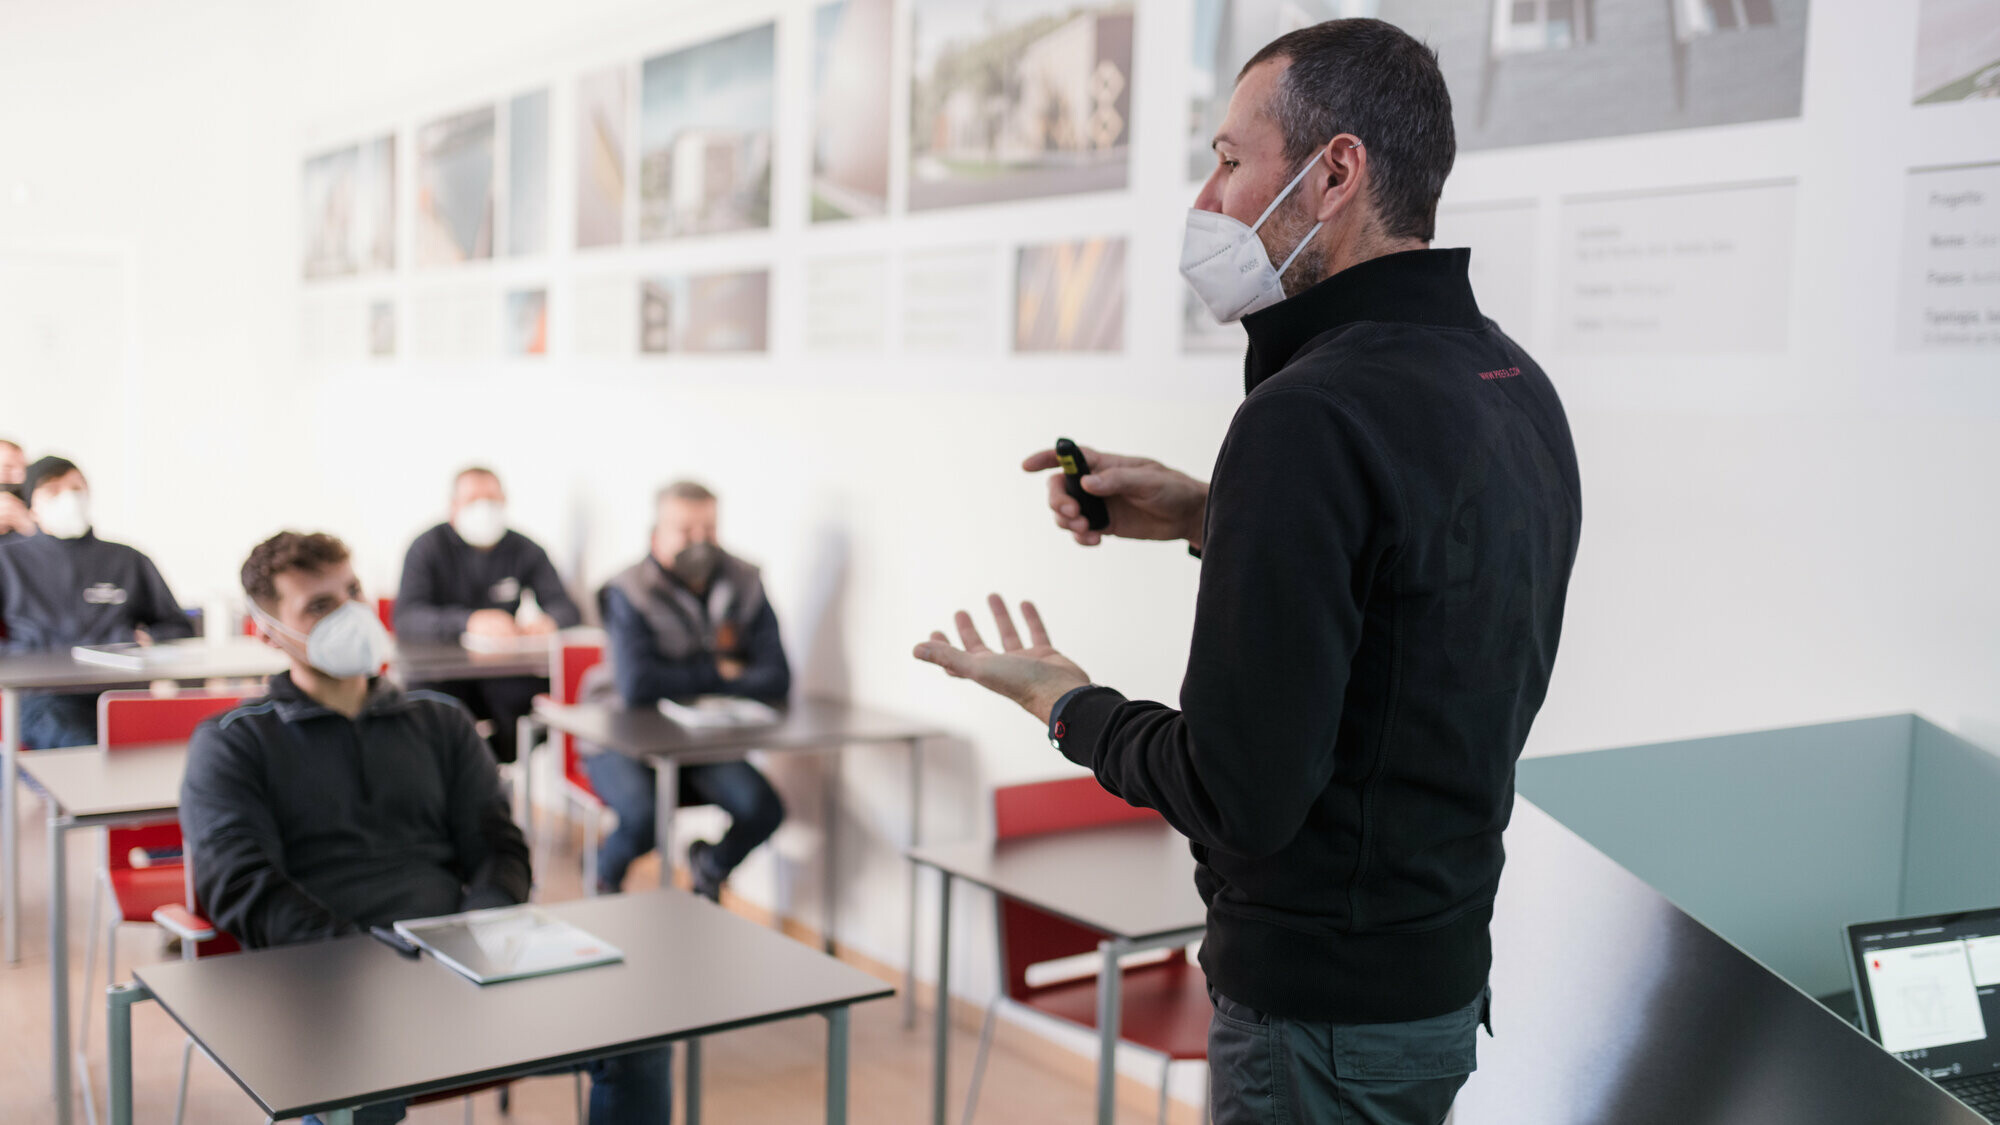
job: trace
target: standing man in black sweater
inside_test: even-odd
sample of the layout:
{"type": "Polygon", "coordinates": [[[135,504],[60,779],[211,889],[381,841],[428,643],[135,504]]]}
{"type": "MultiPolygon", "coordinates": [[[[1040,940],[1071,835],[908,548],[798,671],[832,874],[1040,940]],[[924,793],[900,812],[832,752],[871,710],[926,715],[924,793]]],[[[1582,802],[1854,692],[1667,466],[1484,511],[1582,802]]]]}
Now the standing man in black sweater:
{"type": "MultiPolygon", "coordinates": [[[[581,623],[580,613],[542,547],[506,525],[505,491],[493,470],[471,466],[455,478],[449,521],[431,528],[413,542],[406,556],[394,616],[397,636],[409,641],[458,643],[463,635],[498,638],[546,634],[581,623]],[[542,613],[525,619],[520,616],[524,592],[531,592],[542,613]]],[[[549,689],[545,677],[501,677],[423,685],[460,699],[477,718],[491,722],[490,744],[498,761],[511,762],[517,758],[517,723],[530,710],[534,696],[549,689]]]]}
{"type": "MultiPolygon", "coordinates": [[[[24,487],[40,533],[0,545],[0,618],[8,628],[0,652],[67,652],[74,646],[180,639],[192,636],[194,628],[149,557],[132,547],[99,539],[94,532],[88,482],[77,465],[61,457],[43,457],[28,467],[24,487]]],[[[22,745],[32,749],[83,745],[97,742],[97,699],[94,693],[26,693],[21,706],[22,745]]]]}
{"type": "MultiPolygon", "coordinates": [[[[531,889],[529,850],[511,817],[497,770],[464,708],[454,699],[425,690],[404,691],[376,675],[389,653],[389,637],[363,595],[344,544],[332,535],[282,532],[259,545],[241,567],[242,585],[261,636],[290,659],[291,669],[272,678],[266,695],[198,726],[191,740],[179,807],[200,906],[219,928],[252,949],[320,940],[402,920],[522,903],[531,889]]],[[[591,1125],[635,1125],[669,1120],[670,1055],[659,1048],[592,1062],[591,1125]]],[[[362,1125],[388,1125],[405,1117],[401,1101],[365,1106],[354,1115],[362,1125]]]]}
{"type": "MultiPolygon", "coordinates": [[[[1046,723],[1053,745],[1130,803],[1154,808],[1191,840],[1209,920],[1201,955],[1215,1009],[1209,1040],[1215,1122],[1337,1121],[1397,1125],[1441,1122],[1475,1062],[1475,1028],[1488,1017],[1489,931],[1517,760],[1550,678],[1582,516],[1578,473],[1564,412],[1544,372],[1474,304],[1464,250],[1430,250],[1437,199],[1455,156],[1450,101],[1432,50],[1380,20],[1337,20],[1271,42],[1242,71],[1214,149],[1218,160],[1189,220],[1181,271],[1219,320],[1245,319],[1246,389],[1207,485],[1146,459],[1092,453],[1084,488],[1107,501],[1109,526],[1094,531],[1055,477],[1048,493],[1057,524],[1088,546],[1104,535],[1186,541],[1203,566],[1180,711],[1097,686],[1052,647],[1033,605],[1022,604],[1031,642],[1023,645],[1003,602],[991,598],[1002,651],[987,650],[968,615],[956,618],[963,650],[938,633],[915,654],[1013,699],[1046,723]]],[[[1055,467],[1053,451],[1026,460],[1030,472],[1055,467]]]]}

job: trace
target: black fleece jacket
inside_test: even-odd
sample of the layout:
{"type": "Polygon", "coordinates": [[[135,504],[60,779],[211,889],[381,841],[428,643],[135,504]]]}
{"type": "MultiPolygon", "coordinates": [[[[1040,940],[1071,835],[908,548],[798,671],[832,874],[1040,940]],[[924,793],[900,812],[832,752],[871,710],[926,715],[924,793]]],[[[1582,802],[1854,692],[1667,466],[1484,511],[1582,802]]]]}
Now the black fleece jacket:
{"type": "Polygon", "coordinates": [[[1475,307],[1466,250],[1400,252],[1360,264],[1247,319],[1246,391],[1215,464],[1205,522],[1199,597],[1180,711],[1097,687],[1072,696],[1059,717],[1058,747],[1129,803],[1155,808],[1192,841],[1209,922],[1200,958],[1214,987],[1234,1000],[1288,1018],[1366,1023],[1423,1019],[1468,1004],[1484,986],[1492,954],[1487,930],[1503,860],[1501,836],[1512,809],[1514,767],[1550,679],[1581,522],[1580,482],[1566,419],[1553,386],[1533,360],[1475,307]]]}
{"type": "Polygon", "coordinates": [[[476,610],[499,609],[511,615],[519,610],[522,590],[533,589],[537,603],[561,628],[573,627],[581,623],[581,615],[544,550],[530,538],[510,530],[489,550],[470,546],[447,522],[433,527],[414,540],[405,557],[394,615],[396,634],[411,641],[458,642],[469,617],[476,610]]]}
{"type": "Polygon", "coordinates": [[[492,757],[461,704],[445,695],[374,681],[361,713],[353,720],[315,703],[283,673],[271,679],[267,695],[203,723],[193,734],[181,794],[180,819],[191,850],[199,907],[222,929],[253,948],[334,936],[359,927],[525,901],[530,888],[529,853],[521,832],[512,821],[492,757]]]}
{"type": "Polygon", "coordinates": [[[73,646],[131,642],[135,627],[146,628],[156,640],[192,637],[193,627],[149,557],[132,547],[99,539],[93,531],[72,540],[44,534],[15,538],[0,546],[0,620],[7,622],[7,637],[0,651],[61,651],[73,646]]]}

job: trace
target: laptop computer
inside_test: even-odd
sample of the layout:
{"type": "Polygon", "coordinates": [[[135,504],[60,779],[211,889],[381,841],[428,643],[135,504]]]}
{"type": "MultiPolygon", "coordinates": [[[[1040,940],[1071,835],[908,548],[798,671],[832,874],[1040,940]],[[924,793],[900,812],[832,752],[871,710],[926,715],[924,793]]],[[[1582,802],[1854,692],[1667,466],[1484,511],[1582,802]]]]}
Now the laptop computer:
{"type": "Polygon", "coordinates": [[[1926,915],[1843,926],[1862,1031],[1991,1121],[2000,1121],[2000,907],[1982,910],[1926,915]]]}

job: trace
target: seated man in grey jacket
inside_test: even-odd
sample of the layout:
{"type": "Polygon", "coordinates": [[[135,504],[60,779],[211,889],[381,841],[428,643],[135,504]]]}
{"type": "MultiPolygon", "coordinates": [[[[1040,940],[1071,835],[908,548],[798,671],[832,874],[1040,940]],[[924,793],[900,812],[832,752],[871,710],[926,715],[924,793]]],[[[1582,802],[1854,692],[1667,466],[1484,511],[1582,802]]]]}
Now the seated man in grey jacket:
{"type": "MultiPolygon", "coordinates": [[[[717,547],[717,499],[705,486],[685,480],[664,488],[656,498],[656,518],[649,556],[611,579],[599,596],[607,643],[604,664],[592,669],[583,686],[585,698],[621,701],[627,707],[652,707],[662,699],[685,700],[718,693],[782,704],[792,683],[775,615],[764,593],[758,569],[717,547]]],[[[693,842],[688,857],[696,891],[715,900],[728,873],[775,831],[785,816],[781,799],[755,767],[741,760],[683,767],[683,790],[727,810],[732,825],[719,843],[693,842]]],[[[655,787],[653,767],[612,751],[589,752],[582,763],[598,795],[617,812],[618,824],[599,849],[599,891],[617,891],[630,864],[655,846],[655,787]]]]}
{"type": "MultiPolygon", "coordinates": [[[[389,651],[388,635],[363,597],[343,543],[330,535],[283,532],[259,545],[242,567],[242,584],[263,638],[290,658],[291,669],[272,678],[267,695],[203,723],[192,736],[179,814],[189,849],[199,904],[218,927],[252,948],[323,939],[401,920],[520,903],[531,889],[529,851],[501,790],[496,765],[460,702],[434,692],[402,690],[377,675],[389,651]]],[[[671,1064],[665,1048],[593,1061],[590,1120],[596,1125],[667,1121],[671,1064]]],[[[356,1120],[375,1125],[402,1119],[401,1102],[364,1108],[356,1120]]]]}

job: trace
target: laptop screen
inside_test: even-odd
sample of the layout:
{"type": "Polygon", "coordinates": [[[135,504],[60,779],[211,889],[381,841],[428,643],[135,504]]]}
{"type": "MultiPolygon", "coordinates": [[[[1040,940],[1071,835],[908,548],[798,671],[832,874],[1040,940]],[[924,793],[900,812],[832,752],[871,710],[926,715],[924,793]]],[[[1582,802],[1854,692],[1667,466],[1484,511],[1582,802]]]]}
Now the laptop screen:
{"type": "Polygon", "coordinates": [[[1863,1029],[1886,1049],[1934,1079],[2000,1070],[2000,908],[1995,909],[1852,924],[1845,927],[1863,1029]]]}

